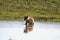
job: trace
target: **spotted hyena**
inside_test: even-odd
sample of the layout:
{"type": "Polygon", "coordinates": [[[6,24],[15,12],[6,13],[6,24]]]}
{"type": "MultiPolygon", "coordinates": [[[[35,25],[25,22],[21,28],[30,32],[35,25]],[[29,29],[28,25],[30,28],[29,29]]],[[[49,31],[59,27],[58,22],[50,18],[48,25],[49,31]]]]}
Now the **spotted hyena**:
{"type": "Polygon", "coordinates": [[[34,26],[34,18],[33,17],[25,16],[24,19],[26,21],[25,26],[26,24],[26,28],[24,30],[25,33],[32,31],[34,26]]]}

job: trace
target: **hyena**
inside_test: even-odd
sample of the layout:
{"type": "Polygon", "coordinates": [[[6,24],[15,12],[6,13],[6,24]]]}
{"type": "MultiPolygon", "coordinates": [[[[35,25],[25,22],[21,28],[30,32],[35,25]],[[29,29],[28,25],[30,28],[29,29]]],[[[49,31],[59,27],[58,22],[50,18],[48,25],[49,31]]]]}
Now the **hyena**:
{"type": "Polygon", "coordinates": [[[25,26],[26,24],[26,27],[24,31],[26,33],[32,31],[34,26],[34,18],[33,17],[25,16],[24,19],[26,21],[25,26]]]}

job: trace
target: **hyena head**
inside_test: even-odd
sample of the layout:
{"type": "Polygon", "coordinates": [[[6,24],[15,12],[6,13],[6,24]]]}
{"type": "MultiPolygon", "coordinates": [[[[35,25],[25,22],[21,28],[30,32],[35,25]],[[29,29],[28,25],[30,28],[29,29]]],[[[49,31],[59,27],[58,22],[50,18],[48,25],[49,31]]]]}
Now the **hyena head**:
{"type": "Polygon", "coordinates": [[[24,20],[27,20],[28,18],[28,16],[24,16],[24,20]]]}

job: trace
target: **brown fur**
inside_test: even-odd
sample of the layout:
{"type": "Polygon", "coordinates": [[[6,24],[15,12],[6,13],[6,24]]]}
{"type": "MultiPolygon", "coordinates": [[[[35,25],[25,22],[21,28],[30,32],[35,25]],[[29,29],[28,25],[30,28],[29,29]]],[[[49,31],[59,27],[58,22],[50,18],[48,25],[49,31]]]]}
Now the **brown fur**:
{"type": "Polygon", "coordinates": [[[26,26],[26,27],[24,31],[26,33],[32,31],[34,26],[34,18],[32,17],[27,17],[26,20],[26,24],[25,22],[26,26]]]}

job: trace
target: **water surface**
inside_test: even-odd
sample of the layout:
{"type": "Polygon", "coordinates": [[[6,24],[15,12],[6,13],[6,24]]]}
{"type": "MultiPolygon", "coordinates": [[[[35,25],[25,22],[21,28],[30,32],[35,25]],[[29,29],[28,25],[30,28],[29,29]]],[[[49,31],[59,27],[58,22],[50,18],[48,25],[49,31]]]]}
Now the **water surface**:
{"type": "Polygon", "coordinates": [[[24,22],[25,24],[25,22],[11,21],[0,21],[0,40],[10,40],[8,39],[17,40],[60,40],[60,23],[45,23],[39,22],[35,22],[34,29],[32,32],[27,33],[27,34],[23,32],[25,28],[24,22]]]}

